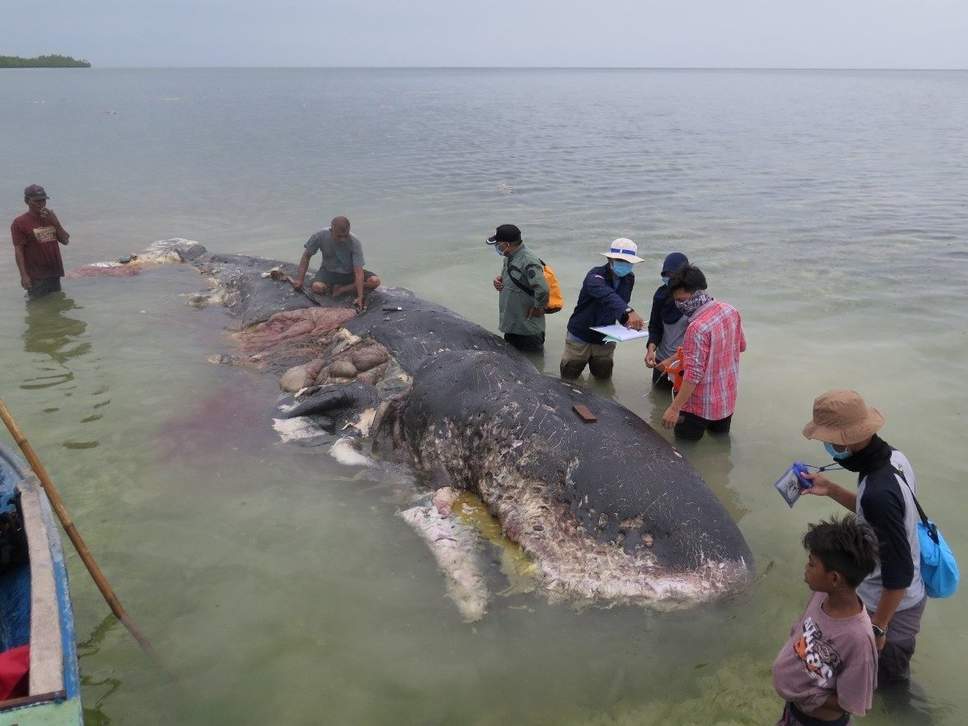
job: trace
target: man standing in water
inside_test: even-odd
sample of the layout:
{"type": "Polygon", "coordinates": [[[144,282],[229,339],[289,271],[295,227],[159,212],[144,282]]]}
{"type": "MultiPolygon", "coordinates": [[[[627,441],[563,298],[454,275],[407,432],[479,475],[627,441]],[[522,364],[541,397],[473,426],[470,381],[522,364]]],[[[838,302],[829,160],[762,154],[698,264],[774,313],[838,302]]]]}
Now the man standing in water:
{"type": "Polygon", "coordinates": [[[729,433],[736,400],[740,354],[746,350],[746,342],[739,312],[729,304],[715,300],[706,293],[707,285],[705,276],[699,268],[687,264],[674,273],[669,282],[669,289],[677,307],[689,321],[683,341],[683,351],[685,367],[683,384],[662,417],[665,428],[674,428],[676,438],[700,440],[707,429],[713,433],[729,433]]]}
{"type": "Polygon", "coordinates": [[[503,258],[502,273],[493,280],[493,285],[499,293],[499,327],[506,341],[519,350],[527,352],[538,352],[542,350],[545,337],[545,325],[544,312],[548,302],[549,290],[541,261],[524,246],[519,228],[512,224],[502,224],[496,228],[495,234],[487,239],[487,244],[493,245],[498,255],[503,258]]]}
{"type": "Polygon", "coordinates": [[[47,208],[48,195],[42,186],[34,184],[24,188],[24,200],[29,210],[15,219],[11,225],[11,234],[22,285],[30,299],[36,299],[49,293],[61,290],[60,278],[65,275],[59,245],[68,245],[70,237],[52,209],[47,208]]]}
{"type": "Polygon", "coordinates": [[[814,399],[812,420],[802,430],[806,438],[822,442],[829,455],[846,470],[859,473],[857,492],[846,490],[818,472],[804,474],[813,484],[802,493],[829,497],[872,526],[879,542],[880,564],[859,586],[857,592],[869,613],[878,650],[878,688],[905,686],[910,680],[910,664],[927,598],[920,572],[920,547],[917,530],[919,517],[914,499],[919,485],[909,459],[877,435],[885,419],[875,408],[869,408],[858,392],[848,390],[832,390],[814,399]]]}
{"type": "Polygon", "coordinates": [[[577,379],[587,364],[592,375],[599,379],[608,379],[612,376],[616,343],[605,342],[604,336],[590,328],[612,325],[618,322],[632,329],[641,330],[646,323],[629,305],[635,282],[633,266],[643,261],[637,254],[637,246],[631,239],[619,238],[610,243],[607,253],[600,253],[608,260],[605,265],[592,268],[586,275],[574,310],[568,322],[565,346],[560,363],[560,374],[563,379],[577,379]]]}
{"type": "Polygon", "coordinates": [[[646,354],[644,360],[646,367],[653,369],[652,384],[657,388],[672,389],[672,382],[666,374],[656,366],[676,353],[682,343],[689,320],[677,307],[668,287],[672,275],[684,265],[688,264],[687,256],[679,252],[672,252],[665,257],[660,274],[663,284],[655,291],[648,326],[649,335],[646,354]]]}
{"type": "Polygon", "coordinates": [[[292,284],[297,290],[302,288],[310,260],[317,251],[321,252],[320,266],[311,284],[312,292],[322,295],[330,294],[334,297],[355,291],[355,307],[361,311],[365,308],[365,291],[372,291],[380,285],[380,280],[374,273],[365,269],[361,242],[350,233],[350,221],[344,215],[333,218],[330,227],[312,235],[304,246],[305,250],[301,258],[296,275],[292,279],[292,284]]]}

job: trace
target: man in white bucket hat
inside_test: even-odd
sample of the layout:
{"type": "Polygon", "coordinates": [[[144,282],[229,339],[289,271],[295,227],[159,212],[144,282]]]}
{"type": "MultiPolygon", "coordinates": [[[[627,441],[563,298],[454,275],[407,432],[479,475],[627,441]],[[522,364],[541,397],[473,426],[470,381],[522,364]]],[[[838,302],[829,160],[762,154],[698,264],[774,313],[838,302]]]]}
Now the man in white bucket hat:
{"type": "Polygon", "coordinates": [[[643,261],[637,254],[637,244],[628,238],[620,238],[613,241],[606,252],[601,253],[608,261],[605,265],[592,268],[586,275],[574,310],[568,322],[565,346],[560,365],[561,378],[574,379],[581,375],[587,363],[593,376],[600,379],[609,379],[612,373],[615,343],[606,343],[603,336],[590,328],[619,323],[640,331],[646,322],[629,304],[635,281],[633,266],[643,261]]]}

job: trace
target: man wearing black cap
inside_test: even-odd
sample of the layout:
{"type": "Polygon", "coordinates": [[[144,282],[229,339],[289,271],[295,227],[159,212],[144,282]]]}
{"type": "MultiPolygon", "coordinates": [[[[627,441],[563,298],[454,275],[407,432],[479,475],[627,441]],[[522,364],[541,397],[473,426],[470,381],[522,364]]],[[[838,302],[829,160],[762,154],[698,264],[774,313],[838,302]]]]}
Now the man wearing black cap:
{"type": "Polygon", "coordinates": [[[47,208],[48,195],[42,186],[34,184],[24,188],[24,200],[29,210],[15,219],[11,225],[11,234],[22,285],[30,299],[36,299],[49,293],[61,290],[60,278],[64,276],[63,264],[59,248],[60,244],[67,245],[70,237],[51,208],[47,208]]]}
{"type": "Polygon", "coordinates": [[[511,223],[498,226],[495,234],[487,239],[487,244],[493,245],[498,255],[503,258],[502,273],[493,280],[493,285],[499,292],[499,328],[504,334],[504,339],[517,349],[528,352],[542,351],[545,337],[545,327],[544,312],[548,302],[549,290],[541,261],[524,246],[519,228],[511,223]]]}

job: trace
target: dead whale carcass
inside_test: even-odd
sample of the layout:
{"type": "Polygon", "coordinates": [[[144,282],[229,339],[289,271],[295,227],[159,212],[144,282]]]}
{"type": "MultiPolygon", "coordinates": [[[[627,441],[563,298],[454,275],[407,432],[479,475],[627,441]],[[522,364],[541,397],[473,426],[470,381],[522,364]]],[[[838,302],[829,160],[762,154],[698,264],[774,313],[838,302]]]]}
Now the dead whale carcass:
{"type": "Polygon", "coordinates": [[[714,599],[747,583],[753,567],[751,553],[735,523],[689,463],[643,421],[622,406],[543,375],[499,338],[448,310],[401,290],[378,290],[370,296],[368,310],[352,318],[331,300],[315,301],[266,275],[268,269],[285,264],[243,256],[199,254],[194,250],[184,257],[212,279],[219,297],[238,317],[244,335],[256,325],[273,319],[295,325],[326,319],[328,327],[311,325],[297,336],[286,335],[234,360],[280,373],[299,367],[297,394],[279,414],[297,409],[335,430],[371,439],[376,455],[410,462],[432,487],[456,486],[476,493],[500,522],[504,533],[532,558],[539,583],[552,598],[674,605],[714,599]],[[352,365],[353,352],[378,351],[367,360],[383,360],[369,377],[352,365]],[[599,416],[596,425],[585,425],[570,411],[574,403],[585,403],[599,416]],[[328,311],[312,311],[317,301],[328,311]]]}

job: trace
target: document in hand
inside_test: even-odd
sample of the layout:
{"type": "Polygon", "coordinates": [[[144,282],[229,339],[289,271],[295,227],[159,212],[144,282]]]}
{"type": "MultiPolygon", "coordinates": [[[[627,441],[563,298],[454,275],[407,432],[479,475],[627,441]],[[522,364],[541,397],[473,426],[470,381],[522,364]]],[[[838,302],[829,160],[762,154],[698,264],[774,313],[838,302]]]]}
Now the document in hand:
{"type": "Polygon", "coordinates": [[[804,489],[796,471],[796,464],[789,469],[775,482],[774,486],[790,507],[792,508],[801,495],[804,489]]]}
{"type": "Polygon", "coordinates": [[[646,330],[639,331],[631,329],[616,323],[616,324],[605,326],[591,327],[590,329],[604,335],[609,339],[619,342],[649,337],[646,330]]]}

